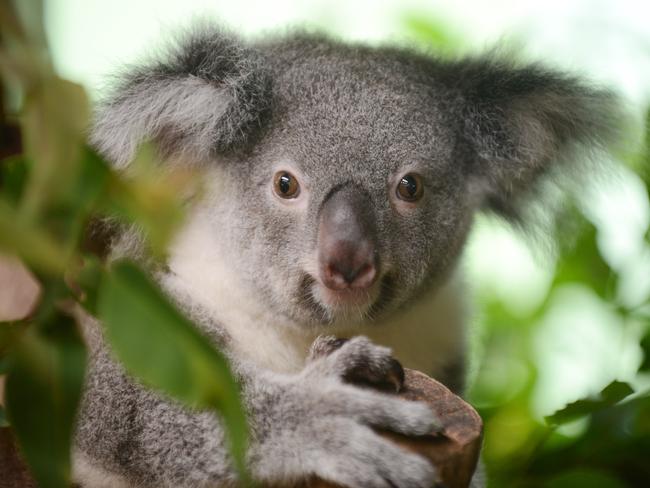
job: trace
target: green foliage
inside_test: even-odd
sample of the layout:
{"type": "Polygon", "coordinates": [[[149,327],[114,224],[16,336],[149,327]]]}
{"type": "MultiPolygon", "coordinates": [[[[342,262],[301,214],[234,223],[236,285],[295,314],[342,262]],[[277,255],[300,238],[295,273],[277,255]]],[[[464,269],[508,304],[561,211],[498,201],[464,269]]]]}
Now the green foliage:
{"type": "Polygon", "coordinates": [[[650,328],[642,340],[640,344],[644,355],[643,361],[640,367],[640,371],[650,371],[650,328]]]}
{"type": "Polygon", "coordinates": [[[556,411],[553,415],[546,417],[547,422],[554,425],[560,425],[577,419],[583,416],[598,412],[616,404],[633,393],[633,388],[627,383],[618,381],[614,381],[602,390],[597,398],[587,398],[579,400],[569,404],[561,410],[556,411]]]}
{"type": "Polygon", "coordinates": [[[463,51],[467,46],[465,40],[459,33],[452,30],[450,26],[436,19],[430,17],[424,18],[420,12],[407,12],[402,16],[401,21],[406,32],[415,40],[423,44],[425,47],[438,55],[444,55],[449,56],[463,51]]]}
{"type": "Polygon", "coordinates": [[[616,284],[616,275],[601,255],[598,248],[596,227],[585,219],[586,218],[576,211],[571,213],[571,217],[578,225],[575,242],[562,252],[558,261],[553,283],[553,287],[558,287],[564,284],[575,283],[581,283],[587,286],[603,299],[609,299],[613,297],[616,284]],[[590,264],[585,266],[586,262],[590,264]]]}
{"type": "Polygon", "coordinates": [[[596,470],[580,469],[574,469],[553,477],[544,485],[548,488],[624,488],[626,485],[615,478],[606,474],[596,470]]]}
{"type": "Polygon", "coordinates": [[[4,409],[0,406],[0,428],[7,427],[10,425],[6,417],[6,414],[4,409]]]}
{"type": "MultiPolygon", "coordinates": [[[[134,263],[120,262],[107,269],[99,258],[83,251],[82,242],[91,218],[110,217],[122,225],[137,226],[146,237],[152,255],[160,258],[183,217],[180,195],[198,191],[191,186],[196,176],[184,171],[161,171],[151,146],[142,148],[128,174],[116,174],[104,160],[83,144],[90,109],[82,87],[58,77],[51,66],[42,21],[42,4],[37,1],[0,3],[0,154],[10,156],[0,162],[0,252],[18,256],[39,278],[43,296],[31,318],[0,326],[0,375],[7,375],[7,411],[0,409],[0,427],[10,420],[24,454],[40,486],[69,487],[71,436],[85,368],[85,349],[69,312],[72,304],[79,304],[102,318],[110,344],[131,373],[145,383],[195,408],[211,409],[220,415],[228,429],[235,459],[241,470],[246,442],[246,424],[237,388],[224,358],[167,300],[153,282],[134,263]]],[[[650,394],[639,386],[650,370],[650,298],[631,310],[616,299],[623,272],[610,266],[599,245],[599,229],[577,211],[570,216],[577,224],[571,245],[561,250],[547,295],[533,311],[515,314],[492,289],[480,290],[483,312],[483,353],[477,358],[478,374],[471,396],[485,422],[484,456],[492,486],[605,487],[646,486],[650,476],[650,394]],[[581,286],[606,304],[632,335],[638,329],[640,361],[638,382],[613,381],[596,396],[579,399],[547,417],[546,423],[534,409],[534,393],[543,369],[534,359],[535,340],[554,296],[563,286],[581,286]]],[[[410,11],[399,19],[407,35],[428,49],[448,57],[467,50],[469,42],[447,24],[410,11]]],[[[646,144],[640,151],[632,150],[624,158],[650,191],[650,123],[646,123],[646,144]]],[[[650,229],[644,243],[650,246],[650,229]]]]}
{"type": "Polygon", "coordinates": [[[12,349],[10,357],[10,371],[7,382],[6,398],[8,413],[13,430],[20,441],[23,453],[39,485],[45,488],[69,486],[71,481],[70,464],[70,434],[73,428],[76,406],[80,399],[85,367],[85,349],[72,318],[62,313],[55,313],[37,329],[33,328],[23,335],[17,345],[12,349]]]}
{"type": "MultiPolygon", "coordinates": [[[[481,353],[475,358],[477,374],[470,392],[470,400],[478,407],[485,424],[483,457],[491,487],[625,487],[648,486],[650,473],[650,394],[648,381],[650,368],[650,295],[642,303],[630,308],[619,298],[625,270],[611,265],[602,251],[600,229],[576,208],[565,209],[566,215],[556,216],[556,226],[562,241],[554,261],[555,270],[544,297],[530,310],[515,312],[490,284],[476,290],[481,304],[481,353]],[[555,298],[568,287],[579,289],[602,305],[631,337],[639,335],[638,352],[644,355],[634,382],[612,381],[596,395],[578,399],[546,417],[546,423],[535,408],[540,378],[548,364],[540,364],[536,357],[538,342],[555,298]]],[[[447,55],[456,53],[469,43],[450,34],[453,30],[442,22],[411,14],[401,19],[406,33],[429,49],[447,55]]],[[[629,144],[620,156],[625,164],[636,173],[650,196],[650,109],[644,126],[646,141],[642,148],[629,144]]],[[[650,246],[650,228],[640,246],[650,246]]],[[[590,340],[575,333],[574,341],[590,340]]],[[[594,350],[593,362],[602,361],[594,350]]],[[[500,45],[505,51],[516,46],[500,45]]],[[[567,322],[564,326],[570,331],[572,324],[567,322]]]]}
{"type": "MultiPolygon", "coordinates": [[[[121,261],[108,268],[99,258],[88,253],[83,245],[91,219],[110,218],[119,225],[137,227],[144,235],[153,257],[161,257],[183,218],[183,195],[197,193],[195,174],[182,170],[162,170],[151,147],[143,147],[127,174],[118,173],[84,143],[89,114],[88,103],[83,88],[55,75],[48,57],[42,25],[40,2],[1,2],[0,13],[0,101],[11,100],[18,110],[9,112],[0,102],[0,154],[10,156],[0,162],[0,252],[20,258],[39,279],[41,298],[31,316],[13,323],[0,323],[0,375],[6,375],[7,416],[25,458],[40,487],[57,488],[70,487],[72,436],[85,373],[86,351],[71,311],[79,304],[92,313],[98,312],[106,327],[108,341],[130,372],[143,382],[166,393],[195,409],[209,409],[221,416],[229,436],[233,457],[244,484],[248,478],[244,465],[248,429],[237,385],[223,355],[179,312],[135,264],[121,261]]],[[[0,426],[7,424],[4,411],[0,409],[0,426]]]]}
{"type": "Polygon", "coordinates": [[[227,362],[196,330],[192,324],[169,303],[157,288],[139,269],[129,262],[117,262],[112,265],[100,288],[98,311],[106,330],[106,334],[121,361],[129,371],[149,385],[165,392],[193,407],[213,409],[222,416],[229,429],[233,452],[240,463],[244,460],[246,448],[246,421],[237,394],[237,386],[233,379],[227,362]]]}

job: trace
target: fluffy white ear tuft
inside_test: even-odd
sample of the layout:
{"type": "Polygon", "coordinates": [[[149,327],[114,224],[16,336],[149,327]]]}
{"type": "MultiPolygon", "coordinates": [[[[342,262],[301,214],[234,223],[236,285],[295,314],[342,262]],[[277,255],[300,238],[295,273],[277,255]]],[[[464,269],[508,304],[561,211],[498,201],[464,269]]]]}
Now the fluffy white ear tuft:
{"type": "Polygon", "coordinates": [[[622,115],[618,98],[608,90],[592,86],[581,79],[534,64],[520,66],[494,57],[460,60],[446,65],[442,70],[442,81],[452,89],[462,101],[457,108],[457,115],[461,120],[461,137],[465,155],[464,159],[469,162],[468,175],[472,187],[481,193],[482,204],[507,215],[516,214],[518,199],[533,191],[543,176],[573,167],[573,163],[586,159],[579,156],[579,151],[605,148],[619,138],[622,115]]]}
{"type": "Polygon", "coordinates": [[[159,61],[155,61],[142,68],[127,71],[97,113],[90,139],[98,151],[120,168],[129,164],[139,144],[148,141],[156,143],[164,156],[180,156],[193,161],[204,161],[218,153],[226,151],[244,142],[259,123],[269,104],[269,81],[263,69],[261,55],[245,47],[240,41],[216,28],[204,26],[180,37],[159,61]]]}

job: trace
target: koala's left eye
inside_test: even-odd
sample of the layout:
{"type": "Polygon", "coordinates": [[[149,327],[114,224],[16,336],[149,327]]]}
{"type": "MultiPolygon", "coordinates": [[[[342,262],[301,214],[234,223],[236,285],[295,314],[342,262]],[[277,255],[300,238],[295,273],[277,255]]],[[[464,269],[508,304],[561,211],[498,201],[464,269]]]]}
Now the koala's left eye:
{"type": "Polygon", "coordinates": [[[276,194],[280,197],[285,199],[296,198],[300,192],[300,187],[298,181],[292,174],[285,171],[280,171],[274,177],[274,189],[276,194]]]}
{"type": "Polygon", "coordinates": [[[410,202],[418,201],[422,196],[423,192],[423,186],[422,179],[418,174],[410,173],[403,176],[398,183],[396,191],[398,198],[410,202]]]}

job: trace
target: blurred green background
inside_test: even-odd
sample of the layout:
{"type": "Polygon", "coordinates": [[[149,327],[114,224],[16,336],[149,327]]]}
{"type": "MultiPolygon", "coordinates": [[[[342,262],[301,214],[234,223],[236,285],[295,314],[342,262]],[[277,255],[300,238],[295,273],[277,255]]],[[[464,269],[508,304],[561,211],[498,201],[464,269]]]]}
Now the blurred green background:
{"type": "Polygon", "coordinates": [[[564,238],[555,247],[535,234],[528,237],[489,217],[480,217],[469,243],[464,264],[473,296],[474,308],[470,399],[487,421],[484,456],[491,486],[650,486],[650,239],[649,166],[645,124],[650,96],[650,1],[472,1],[284,1],[116,0],[50,0],[45,2],[46,25],[56,67],[63,77],[83,83],[93,98],[100,96],[108,75],[117,67],[149,53],[176,28],[206,14],[247,35],[284,30],[289,26],[309,25],[349,39],[418,45],[442,56],[476,52],[496,44],[524,59],[539,59],[613,87],[624,96],[631,119],[624,148],[607,162],[606,177],[592,179],[572,195],[570,211],[554,225],[564,238]],[[636,392],[619,404],[615,402],[629,392],[618,383],[601,392],[616,379],[630,384],[636,392]],[[549,421],[547,417],[568,404],[583,399],[549,421]]]}

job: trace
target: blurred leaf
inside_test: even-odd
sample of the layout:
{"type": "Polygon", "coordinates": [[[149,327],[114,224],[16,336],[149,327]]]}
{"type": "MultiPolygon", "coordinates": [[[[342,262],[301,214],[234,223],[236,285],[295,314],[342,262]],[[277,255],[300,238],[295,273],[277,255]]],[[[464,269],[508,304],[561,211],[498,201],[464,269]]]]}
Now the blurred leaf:
{"type": "Polygon", "coordinates": [[[45,29],[43,23],[43,19],[44,9],[42,0],[10,0],[9,3],[13,3],[15,13],[17,18],[11,19],[24,30],[24,34],[29,40],[29,44],[43,49],[47,46],[45,29]]]}
{"type": "Polygon", "coordinates": [[[22,452],[40,486],[44,488],[66,488],[70,486],[71,478],[70,456],[74,419],[81,394],[85,368],[85,349],[74,320],[57,311],[44,323],[25,334],[11,353],[10,371],[6,382],[6,400],[8,415],[22,452]]]}
{"type": "MultiPolygon", "coordinates": [[[[5,351],[4,351],[0,349],[0,376],[7,374],[9,369],[9,363],[7,359],[4,355],[5,351]]],[[[2,329],[0,329],[0,348],[4,348],[2,333],[2,329]]],[[[8,328],[3,328],[6,329],[8,328]]]]}
{"type": "Polygon", "coordinates": [[[641,341],[640,345],[643,351],[644,357],[641,365],[639,369],[641,371],[650,371],[650,329],[646,334],[641,341]]]}
{"type": "MultiPolygon", "coordinates": [[[[0,167],[7,162],[6,159],[12,157],[22,154],[22,138],[20,128],[15,124],[6,120],[8,115],[5,112],[4,101],[2,97],[0,97],[0,167]]],[[[4,97],[9,95],[3,92],[5,91],[0,78],[0,92],[4,97]]],[[[0,178],[0,189],[2,186],[2,182],[0,178]]]]}
{"type": "Polygon", "coordinates": [[[16,205],[22,197],[28,176],[28,165],[25,159],[19,155],[15,157],[9,158],[0,162],[0,191],[12,204],[16,205]]]}
{"type": "Polygon", "coordinates": [[[27,94],[24,110],[22,130],[26,155],[35,161],[30,180],[26,189],[22,210],[25,217],[32,218],[37,215],[51,202],[64,201],[73,189],[74,184],[79,180],[79,174],[82,170],[81,145],[84,139],[88,121],[89,108],[84,90],[80,85],[53,76],[44,79],[27,94]]]}
{"type": "Polygon", "coordinates": [[[66,283],[76,296],[79,303],[92,315],[97,315],[97,305],[99,289],[101,284],[102,277],[105,270],[99,260],[93,256],[87,256],[76,266],[71,266],[68,270],[66,276],[66,283]]]}
{"type": "Polygon", "coordinates": [[[546,421],[554,425],[563,424],[576,419],[582,416],[594,413],[607,407],[611,406],[635,392],[630,385],[626,383],[618,381],[614,381],[605,387],[601,392],[598,398],[592,398],[584,399],[568,404],[567,406],[551,415],[546,417],[546,421]]]}
{"type": "Polygon", "coordinates": [[[574,214],[576,220],[582,221],[582,227],[576,230],[578,237],[573,246],[563,252],[558,262],[553,287],[566,283],[582,283],[598,294],[601,298],[610,299],[615,289],[616,275],[602,257],[597,244],[597,228],[580,215],[574,214]]]}
{"type": "Polygon", "coordinates": [[[575,469],[561,474],[554,477],[542,485],[547,488],[625,488],[627,484],[605,473],[594,470],[586,469],[575,469]]]}
{"type": "Polygon", "coordinates": [[[42,227],[46,228],[59,242],[64,243],[69,253],[78,248],[85,226],[91,215],[100,205],[105,200],[112,175],[109,168],[103,160],[96,155],[92,150],[86,149],[83,154],[80,170],[75,179],[68,184],[68,191],[58,197],[56,201],[51,201],[47,208],[43,210],[40,219],[42,227]]]}
{"type": "Polygon", "coordinates": [[[27,36],[20,21],[18,14],[14,7],[14,1],[6,1],[0,2],[0,26],[2,31],[15,38],[23,39],[27,36]]]}
{"type": "Polygon", "coordinates": [[[648,109],[646,113],[645,124],[645,133],[644,142],[641,155],[640,155],[638,167],[638,173],[650,193],[650,109],[648,109]]]}
{"type": "Polygon", "coordinates": [[[426,46],[434,49],[437,54],[453,54],[463,49],[466,45],[464,38],[457,33],[452,31],[445,22],[431,18],[424,18],[421,13],[414,12],[405,14],[402,19],[402,23],[406,32],[426,46]]]}
{"type": "MultiPolygon", "coordinates": [[[[59,195],[56,200],[50,201],[47,207],[42,209],[40,218],[35,222],[24,217],[17,208],[4,204],[0,199],[0,248],[21,256],[38,271],[61,272],[80,242],[84,227],[89,217],[101,203],[105,204],[110,182],[114,178],[105,162],[90,150],[85,150],[79,171],[73,181],[68,182],[67,192],[59,195]]],[[[20,179],[21,175],[17,174],[16,179],[20,179]]],[[[23,171],[16,169],[16,173],[23,171]]]]}
{"type": "Polygon", "coordinates": [[[39,271],[57,274],[63,273],[68,255],[64,249],[45,232],[18,216],[17,210],[0,198],[0,249],[20,257],[29,266],[39,271]]]}
{"type": "Polygon", "coordinates": [[[1,404],[0,407],[0,428],[11,426],[6,416],[6,414],[4,409],[1,404]]]}
{"type": "Polygon", "coordinates": [[[151,252],[155,258],[163,257],[170,240],[182,222],[184,217],[183,198],[197,191],[196,185],[201,182],[196,172],[179,167],[162,169],[151,145],[142,145],[135,159],[127,172],[123,174],[114,173],[109,185],[109,194],[106,204],[106,212],[120,217],[130,223],[136,223],[142,231],[151,252]]]}
{"type": "Polygon", "coordinates": [[[139,269],[129,262],[122,261],[114,264],[106,275],[101,287],[98,306],[99,316],[105,327],[107,337],[115,352],[126,368],[147,384],[179,399],[194,408],[211,408],[223,417],[225,426],[229,433],[233,455],[240,472],[243,476],[247,437],[247,425],[239,394],[239,388],[224,357],[210,345],[209,341],[198,332],[193,324],[172,306],[157,287],[139,269]]]}
{"type": "Polygon", "coordinates": [[[9,92],[15,95],[16,90],[22,93],[31,91],[33,87],[40,85],[43,78],[53,74],[53,69],[47,46],[47,40],[43,20],[43,2],[39,0],[5,0],[0,3],[0,31],[3,35],[0,44],[0,73],[6,83],[9,92]]]}
{"type": "Polygon", "coordinates": [[[601,473],[606,473],[619,479],[629,486],[646,486],[650,475],[650,465],[647,461],[650,450],[650,394],[638,396],[594,412],[589,418],[587,430],[581,433],[572,443],[554,447],[547,444],[538,451],[527,467],[526,472],[519,475],[527,479],[547,479],[555,474],[573,470],[578,466],[585,469],[592,468],[601,473]]]}

